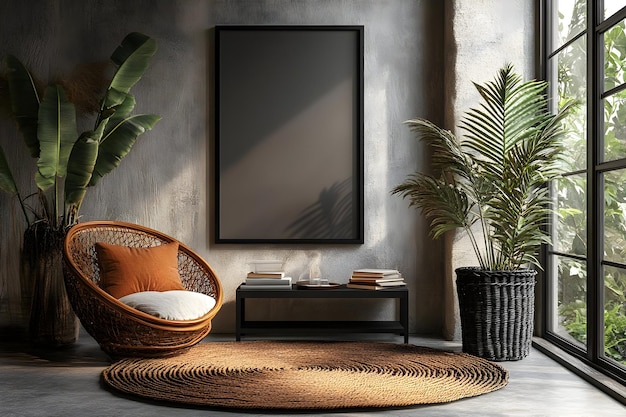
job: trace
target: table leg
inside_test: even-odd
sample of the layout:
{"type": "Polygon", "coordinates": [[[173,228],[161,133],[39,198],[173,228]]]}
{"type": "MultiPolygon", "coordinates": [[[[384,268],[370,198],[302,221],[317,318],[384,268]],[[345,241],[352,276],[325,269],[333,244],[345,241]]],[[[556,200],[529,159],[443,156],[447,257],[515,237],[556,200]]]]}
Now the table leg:
{"type": "Polygon", "coordinates": [[[404,330],[404,343],[408,345],[409,339],[408,313],[408,292],[403,294],[400,298],[400,321],[402,326],[404,330]]]}
{"type": "Polygon", "coordinates": [[[239,291],[236,292],[236,341],[241,341],[241,332],[242,320],[245,320],[245,298],[241,297],[239,291]]]}

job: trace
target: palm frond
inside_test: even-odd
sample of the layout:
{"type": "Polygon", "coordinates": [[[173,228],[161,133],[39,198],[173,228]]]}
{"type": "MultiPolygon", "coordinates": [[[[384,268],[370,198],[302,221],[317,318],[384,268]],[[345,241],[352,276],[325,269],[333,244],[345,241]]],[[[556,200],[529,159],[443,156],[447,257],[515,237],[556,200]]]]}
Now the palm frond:
{"type": "Polygon", "coordinates": [[[477,220],[472,214],[472,206],[468,199],[467,194],[453,184],[447,182],[444,177],[438,179],[420,173],[416,173],[408,178],[401,184],[392,189],[392,194],[398,194],[409,199],[409,206],[420,209],[424,216],[431,221],[431,234],[433,238],[437,238],[447,231],[461,227],[468,227],[477,220]]]}
{"type": "Polygon", "coordinates": [[[428,120],[417,118],[405,122],[411,131],[428,144],[432,151],[432,165],[434,169],[440,173],[445,170],[465,178],[468,176],[467,169],[468,164],[467,157],[462,151],[459,140],[450,131],[440,128],[428,120]]]}
{"type": "Polygon", "coordinates": [[[465,135],[461,142],[450,132],[422,119],[417,119],[407,122],[413,131],[433,149],[433,166],[437,172],[434,177],[417,172],[391,191],[409,199],[411,207],[418,208],[431,222],[431,236],[438,237],[451,229],[464,228],[469,235],[481,268],[493,270],[515,269],[527,264],[539,265],[536,254],[541,244],[550,243],[543,227],[551,210],[551,204],[545,182],[556,177],[559,172],[557,163],[562,154],[563,120],[571,111],[575,104],[569,102],[556,114],[550,114],[544,92],[548,84],[541,81],[522,82],[521,76],[515,74],[511,65],[507,65],[498,72],[494,80],[483,85],[474,84],[482,99],[479,106],[466,112],[460,126],[465,135]],[[485,244],[478,246],[470,225],[480,222],[485,244]]]}

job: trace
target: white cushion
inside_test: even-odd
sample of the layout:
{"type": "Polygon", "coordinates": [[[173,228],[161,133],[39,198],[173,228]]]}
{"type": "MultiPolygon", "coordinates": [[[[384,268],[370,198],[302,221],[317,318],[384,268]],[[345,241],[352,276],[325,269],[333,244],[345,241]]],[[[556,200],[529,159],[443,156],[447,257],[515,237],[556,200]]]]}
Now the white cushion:
{"type": "Polygon", "coordinates": [[[141,311],[157,317],[169,320],[191,320],[196,319],[206,314],[215,306],[216,302],[214,298],[201,293],[181,290],[162,291],[152,291],[138,292],[121,297],[119,300],[129,306],[141,311]]]}

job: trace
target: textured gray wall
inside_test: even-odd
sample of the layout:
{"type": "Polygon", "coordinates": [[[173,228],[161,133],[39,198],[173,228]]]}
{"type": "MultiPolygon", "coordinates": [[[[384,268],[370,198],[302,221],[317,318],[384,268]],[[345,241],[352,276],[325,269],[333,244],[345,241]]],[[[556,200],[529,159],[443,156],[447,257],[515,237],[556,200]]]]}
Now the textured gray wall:
{"type": "MultiPolygon", "coordinates": [[[[480,97],[472,82],[481,84],[494,79],[498,70],[508,63],[512,63],[525,80],[535,78],[535,0],[447,0],[446,5],[446,22],[450,22],[446,32],[445,93],[446,99],[444,127],[462,136],[457,127],[465,111],[478,105],[480,97]]],[[[444,291],[445,308],[444,319],[444,336],[449,339],[460,339],[461,332],[456,293],[454,270],[459,267],[478,264],[468,237],[460,231],[446,235],[444,291]]]]}
{"type": "MultiPolygon", "coordinates": [[[[217,271],[225,289],[225,305],[213,324],[216,332],[234,332],[234,290],[243,279],[251,259],[284,258],[287,272],[295,278],[307,271],[310,260],[320,255],[322,273],[333,281],[346,282],[352,269],[360,267],[388,267],[400,269],[406,277],[411,294],[410,325],[413,332],[440,333],[443,323],[442,243],[429,240],[424,220],[399,197],[392,197],[388,192],[410,172],[427,167],[427,156],[401,122],[420,115],[441,123],[443,119],[443,2],[423,0],[311,0],[307,1],[267,0],[252,1],[238,0],[107,0],[5,0],[0,3],[0,58],[9,52],[17,56],[44,80],[68,73],[77,63],[106,59],[128,32],[141,31],[157,39],[160,48],[150,68],[135,90],[138,112],[155,113],[164,117],[155,129],[142,137],[127,159],[87,195],[82,211],[83,219],[114,219],[139,223],[175,236],[197,250],[217,271]],[[211,29],[218,24],[290,24],[365,25],[365,245],[329,246],[216,245],[212,243],[213,225],[211,131],[211,29]]],[[[315,302],[290,305],[274,301],[254,304],[249,312],[263,318],[288,314],[326,318],[354,317],[362,319],[387,318],[396,312],[392,304],[331,303],[315,302]]],[[[4,193],[0,197],[0,318],[11,321],[16,289],[16,276],[11,268],[14,257],[12,206],[4,193]]],[[[18,173],[23,183],[29,183],[32,166],[25,156],[15,129],[5,120],[0,120],[0,140],[12,161],[19,163],[18,173]]]]}

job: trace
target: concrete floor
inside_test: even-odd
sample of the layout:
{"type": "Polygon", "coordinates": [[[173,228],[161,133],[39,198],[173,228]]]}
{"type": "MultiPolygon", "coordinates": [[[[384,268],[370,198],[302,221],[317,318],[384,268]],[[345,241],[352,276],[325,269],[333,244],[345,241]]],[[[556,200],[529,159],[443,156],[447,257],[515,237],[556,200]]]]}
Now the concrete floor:
{"type": "MultiPolygon", "coordinates": [[[[276,413],[247,413],[218,410],[176,407],[124,397],[104,388],[99,379],[100,372],[109,364],[107,356],[102,353],[93,339],[83,332],[76,346],[57,352],[37,350],[25,345],[0,342],[0,412],[1,416],[171,416],[226,416],[241,415],[252,416],[271,415],[276,413]]],[[[299,415],[348,416],[545,416],[626,417],[626,407],[573,374],[533,348],[530,355],[522,361],[501,363],[510,373],[510,384],[501,390],[481,396],[441,405],[423,406],[381,410],[354,410],[331,413],[298,413],[299,415]]],[[[434,339],[411,337],[409,343],[449,350],[461,350],[458,344],[434,339]]],[[[213,335],[206,338],[207,343],[234,339],[233,335],[213,335]]],[[[398,336],[368,336],[366,340],[402,341],[398,336]]]]}

